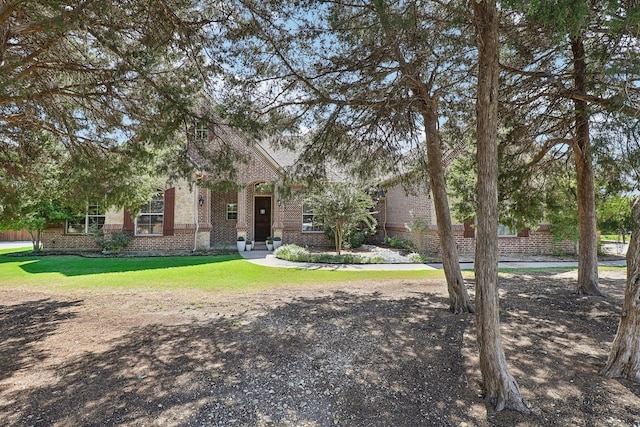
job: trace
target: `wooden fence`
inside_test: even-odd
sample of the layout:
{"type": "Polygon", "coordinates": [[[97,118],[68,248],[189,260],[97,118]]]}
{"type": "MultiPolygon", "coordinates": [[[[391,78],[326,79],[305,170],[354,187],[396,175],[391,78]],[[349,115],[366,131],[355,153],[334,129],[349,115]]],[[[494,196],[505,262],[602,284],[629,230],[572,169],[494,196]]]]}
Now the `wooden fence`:
{"type": "Polygon", "coordinates": [[[0,232],[0,241],[30,241],[31,237],[26,230],[10,230],[6,231],[0,232]]]}

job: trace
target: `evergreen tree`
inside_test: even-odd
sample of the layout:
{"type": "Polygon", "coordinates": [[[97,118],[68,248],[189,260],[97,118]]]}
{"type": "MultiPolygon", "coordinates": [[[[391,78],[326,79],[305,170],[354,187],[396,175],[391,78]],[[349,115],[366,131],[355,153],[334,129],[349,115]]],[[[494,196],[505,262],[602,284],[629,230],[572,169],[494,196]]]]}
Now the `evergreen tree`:
{"type": "Polygon", "coordinates": [[[508,369],[501,339],[499,313],[498,280],[498,142],[497,137],[498,125],[499,55],[499,14],[495,1],[484,0],[472,2],[474,18],[478,41],[478,83],[476,107],[477,125],[477,168],[478,172],[477,187],[477,197],[478,203],[476,248],[474,269],[476,277],[476,321],[481,370],[486,397],[495,404],[496,410],[509,409],[529,413],[528,409],[522,401],[518,385],[508,369]]]}
{"type": "Polygon", "coordinates": [[[594,153],[592,142],[593,117],[598,114],[619,114],[637,116],[640,111],[637,107],[640,91],[634,83],[640,70],[637,50],[633,45],[637,43],[639,7],[634,2],[606,1],[595,2],[579,1],[542,2],[538,1],[510,1],[504,2],[517,8],[508,37],[509,53],[503,62],[504,69],[510,73],[504,98],[521,118],[520,141],[528,142],[532,165],[549,156],[571,158],[574,164],[577,185],[576,189],[579,233],[579,265],[576,291],[580,294],[602,295],[598,285],[596,215],[596,193],[594,153]]]}
{"type": "MultiPolygon", "coordinates": [[[[459,313],[473,311],[458,264],[458,253],[452,229],[445,180],[445,150],[456,146],[460,141],[445,142],[440,137],[439,126],[444,110],[454,113],[460,97],[454,88],[469,84],[474,56],[471,26],[453,1],[446,8],[439,2],[371,0],[348,3],[317,0],[270,2],[239,0],[234,5],[238,18],[230,22],[224,35],[231,41],[223,54],[233,56],[237,62],[228,67],[230,98],[223,104],[236,106],[226,110],[226,117],[235,124],[259,123],[264,127],[296,131],[309,130],[308,143],[295,148],[302,151],[299,172],[306,178],[323,180],[327,161],[334,161],[370,176],[377,172],[376,179],[388,172],[405,173],[407,165],[399,159],[412,149],[421,153],[417,168],[423,178],[417,178],[432,190],[452,311],[459,313]]],[[[285,146],[291,139],[281,139],[285,146]]]]}
{"type": "MultiPolygon", "coordinates": [[[[196,118],[195,102],[209,76],[205,57],[203,47],[209,39],[204,30],[212,25],[216,12],[207,4],[189,0],[147,1],[129,0],[122,2],[73,0],[66,2],[43,1],[6,1],[0,7],[0,152],[8,153],[25,142],[24,132],[43,132],[62,143],[73,160],[104,177],[110,174],[112,183],[130,176],[132,159],[153,163],[165,173],[186,175],[194,168],[187,156],[187,141],[184,128],[196,118]]],[[[17,167],[6,155],[0,164],[6,176],[11,177],[17,167]]]]}

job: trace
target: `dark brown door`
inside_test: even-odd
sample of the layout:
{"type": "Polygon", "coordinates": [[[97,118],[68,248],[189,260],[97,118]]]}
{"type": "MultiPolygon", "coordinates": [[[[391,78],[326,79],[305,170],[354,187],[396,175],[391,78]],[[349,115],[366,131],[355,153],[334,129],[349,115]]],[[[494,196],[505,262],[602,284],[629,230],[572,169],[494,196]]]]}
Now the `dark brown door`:
{"type": "Polygon", "coordinates": [[[255,233],[254,240],[256,241],[265,241],[267,237],[271,234],[271,197],[255,197],[254,226],[255,233]]]}

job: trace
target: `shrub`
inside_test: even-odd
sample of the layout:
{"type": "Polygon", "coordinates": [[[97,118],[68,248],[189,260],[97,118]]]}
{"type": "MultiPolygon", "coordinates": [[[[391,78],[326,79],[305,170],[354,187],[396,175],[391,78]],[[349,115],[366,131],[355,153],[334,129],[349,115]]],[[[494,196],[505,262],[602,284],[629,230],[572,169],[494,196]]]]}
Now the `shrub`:
{"type": "Polygon", "coordinates": [[[426,217],[416,216],[413,215],[413,212],[411,212],[412,217],[412,221],[410,227],[411,231],[416,235],[417,241],[417,248],[420,253],[424,253],[426,237],[428,232],[429,232],[430,226],[429,222],[426,217]]]}
{"type": "Polygon", "coordinates": [[[421,263],[425,262],[425,260],[423,256],[420,254],[415,252],[408,255],[408,257],[412,263],[421,263]]]}
{"type": "Polygon", "coordinates": [[[287,244],[279,247],[273,254],[278,258],[290,261],[308,262],[310,254],[306,249],[294,244],[287,244]]]}
{"type": "Polygon", "coordinates": [[[127,247],[130,243],[133,237],[130,233],[124,230],[111,232],[106,235],[102,229],[95,227],[91,227],[90,234],[94,237],[94,241],[98,244],[102,251],[115,252],[119,251],[127,247]]]}
{"type": "Polygon", "coordinates": [[[274,253],[277,258],[297,262],[320,263],[353,264],[380,263],[386,262],[380,257],[370,259],[354,254],[341,254],[311,253],[306,249],[294,244],[290,244],[279,247],[274,253]]]}
{"type": "Polygon", "coordinates": [[[385,239],[385,244],[393,248],[403,249],[412,252],[418,251],[415,245],[412,241],[400,238],[396,236],[392,236],[385,239]]]}

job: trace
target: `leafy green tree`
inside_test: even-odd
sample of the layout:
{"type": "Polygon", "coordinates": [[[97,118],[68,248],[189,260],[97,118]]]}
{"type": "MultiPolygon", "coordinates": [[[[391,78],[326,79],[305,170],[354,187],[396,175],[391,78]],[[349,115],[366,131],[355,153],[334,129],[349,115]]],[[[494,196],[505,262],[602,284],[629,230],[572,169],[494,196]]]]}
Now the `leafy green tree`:
{"type": "MultiPolygon", "coordinates": [[[[544,221],[549,221],[550,210],[563,202],[566,195],[557,191],[558,183],[562,181],[567,172],[565,166],[551,158],[544,159],[535,167],[526,165],[530,157],[527,153],[517,152],[515,145],[507,143],[505,139],[511,130],[503,127],[499,133],[498,158],[499,167],[498,184],[498,215],[500,224],[510,224],[518,230],[536,227],[544,221]]],[[[448,182],[451,189],[452,207],[457,221],[464,222],[477,217],[477,163],[474,155],[477,148],[476,142],[470,142],[451,165],[448,182]]]]}
{"type": "Polygon", "coordinates": [[[4,170],[0,171],[0,229],[26,229],[31,235],[34,253],[41,250],[41,232],[52,222],[57,222],[71,217],[71,210],[63,208],[58,198],[61,190],[59,186],[64,170],[62,160],[64,156],[63,150],[41,132],[30,134],[26,141],[13,152],[0,152],[0,158],[3,162],[15,164],[14,169],[9,177],[4,170]]]}
{"type": "MultiPolygon", "coordinates": [[[[205,30],[214,24],[218,12],[213,4],[190,0],[127,0],[122,2],[73,0],[65,2],[39,0],[35,1],[5,1],[0,8],[0,150],[7,153],[24,143],[23,132],[45,132],[61,142],[73,160],[102,176],[112,175],[114,183],[129,176],[128,163],[135,159],[162,167],[165,173],[187,175],[194,169],[188,155],[189,143],[184,134],[185,128],[196,119],[211,120],[209,115],[198,117],[196,101],[207,94],[201,90],[215,70],[215,64],[204,56],[203,45],[212,42],[205,30]]],[[[5,155],[4,172],[9,178],[17,167],[5,155]]]]}
{"type": "Polygon", "coordinates": [[[458,88],[467,88],[473,80],[472,65],[476,56],[471,27],[463,11],[463,2],[414,1],[368,0],[347,3],[321,0],[266,2],[251,0],[238,0],[232,3],[238,15],[226,28],[224,35],[232,41],[223,52],[236,60],[228,69],[230,96],[225,102],[227,117],[242,124],[258,122],[264,128],[282,128],[296,132],[302,129],[308,130],[309,142],[297,147],[302,152],[299,173],[319,181],[327,176],[326,166],[329,160],[340,163],[366,175],[405,172],[408,165],[398,160],[411,148],[420,154],[414,170],[421,173],[416,180],[432,191],[452,312],[473,312],[458,262],[458,253],[452,228],[445,181],[446,155],[458,146],[459,141],[444,141],[438,130],[444,114],[454,120],[459,106],[467,105],[458,88]]]}
{"type": "Polygon", "coordinates": [[[19,216],[12,222],[6,224],[13,229],[26,229],[31,237],[33,252],[39,252],[42,248],[41,239],[43,230],[47,228],[50,224],[73,218],[73,214],[67,209],[63,208],[59,201],[43,200],[38,201],[30,200],[25,202],[20,208],[19,216]]]}
{"type": "Polygon", "coordinates": [[[21,136],[22,140],[11,151],[0,151],[0,164],[5,165],[0,171],[0,229],[26,229],[31,233],[34,251],[41,250],[41,233],[49,224],[85,215],[88,203],[99,201],[101,205],[109,206],[113,205],[137,208],[157,191],[158,179],[155,174],[156,168],[152,164],[140,163],[132,159],[127,167],[128,175],[120,176],[124,163],[120,161],[111,162],[112,158],[104,158],[101,167],[93,168],[86,157],[80,161],[67,151],[63,145],[46,132],[26,130],[21,136]]]}
{"type": "Polygon", "coordinates": [[[373,210],[375,202],[362,186],[357,186],[350,183],[328,183],[318,188],[311,196],[308,201],[319,224],[333,231],[336,251],[340,256],[344,241],[345,231],[361,226],[363,224],[373,231],[377,223],[373,210]]]}
{"type": "Polygon", "coordinates": [[[631,214],[632,198],[620,195],[613,195],[599,202],[597,207],[598,215],[598,225],[600,232],[608,234],[617,234],[622,235],[624,243],[628,233],[634,228],[634,222],[631,214]]]}
{"type": "Polygon", "coordinates": [[[593,140],[597,191],[596,196],[597,225],[600,232],[607,234],[620,234],[626,243],[626,235],[634,229],[635,224],[632,218],[631,207],[633,203],[633,196],[628,196],[638,190],[638,165],[637,160],[640,153],[640,146],[638,142],[638,128],[636,120],[626,116],[616,115],[603,122],[599,122],[593,140]]]}

